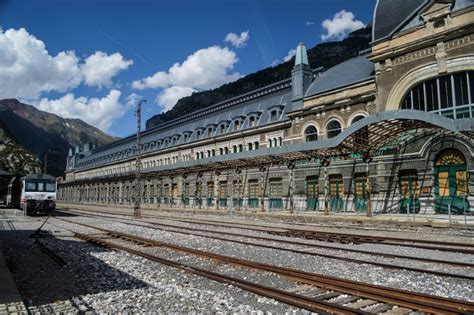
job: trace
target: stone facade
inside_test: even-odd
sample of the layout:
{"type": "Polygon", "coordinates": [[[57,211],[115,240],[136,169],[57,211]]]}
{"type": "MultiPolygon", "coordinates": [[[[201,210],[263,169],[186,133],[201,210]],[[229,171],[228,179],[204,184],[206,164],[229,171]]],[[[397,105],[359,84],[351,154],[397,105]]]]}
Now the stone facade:
{"type": "MultiPolygon", "coordinates": [[[[454,77],[449,77],[454,116],[456,120],[458,93],[469,102],[461,104],[464,119],[472,125],[474,115],[474,5],[454,10],[453,3],[433,1],[420,10],[413,21],[394,30],[390,36],[374,42],[370,54],[356,58],[321,74],[313,74],[308,64],[304,46],[298,46],[296,62],[292,78],[219,104],[190,116],[167,124],[161,128],[148,130],[143,133],[141,198],[144,205],[151,208],[170,207],[187,207],[238,211],[244,209],[259,211],[289,210],[294,211],[328,211],[395,213],[413,212],[430,213],[450,211],[460,213],[474,211],[474,148],[471,131],[467,136],[439,132],[425,133],[419,130],[405,130],[398,142],[385,144],[370,151],[322,158],[316,155],[311,159],[290,162],[276,159],[272,163],[260,164],[253,154],[277,147],[288,148],[301,143],[331,139],[356,123],[375,116],[380,112],[400,110],[407,94],[427,80],[435,80],[443,75],[460,74],[462,87],[458,87],[454,77]],[[206,159],[243,152],[247,160],[255,159],[254,167],[234,167],[219,171],[205,168],[206,159]],[[176,175],[161,171],[174,167],[180,170],[176,175]],[[167,130],[182,130],[173,135],[167,130]],[[189,167],[194,160],[199,168],[189,167]],[[188,172],[183,165],[189,165],[188,172]]],[[[136,148],[133,148],[133,136],[107,146],[85,153],[77,151],[69,156],[66,179],[60,186],[58,197],[63,202],[132,206],[137,196],[134,177],[136,148]]],[[[368,126],[356,132],[363,141],[374,129],[368,126]]],[[[423,100],[426,104],[426,87],[422,85],[425,95],[423,100]]],[[[438,84],[438,102],[442,92],[438,84]]]]}

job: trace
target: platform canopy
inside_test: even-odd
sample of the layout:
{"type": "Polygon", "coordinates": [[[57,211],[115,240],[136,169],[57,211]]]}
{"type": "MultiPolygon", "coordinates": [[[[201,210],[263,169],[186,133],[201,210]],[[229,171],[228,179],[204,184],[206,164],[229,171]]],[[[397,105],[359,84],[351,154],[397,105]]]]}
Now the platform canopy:
{"type": "MultiPolygon", "coordinates": [[[[288,145],[280,147],[266,148],[223,155],[149,168],[142,171],[143,176],[170,176],[191,173],[196,173],[264,167],[275,165],[286,165],[297,164],[310,161],[319,161],[323,162],[331,160],[361,158],[365,160],[381,155],[397,153],[406,143],[430,136],[444,136],[453,135],[473,141],[474,137],[474,118],[456,120],[433,113],[409,110],[392,111],[380,112],[360,120],[343,131],[334,138],[288,145]]],[[[82,181],[108,181],[112,178],[134,178],[135,171],[125,173],[96,177],[85,180],[74,181],[75,184],[82,181]]]]}

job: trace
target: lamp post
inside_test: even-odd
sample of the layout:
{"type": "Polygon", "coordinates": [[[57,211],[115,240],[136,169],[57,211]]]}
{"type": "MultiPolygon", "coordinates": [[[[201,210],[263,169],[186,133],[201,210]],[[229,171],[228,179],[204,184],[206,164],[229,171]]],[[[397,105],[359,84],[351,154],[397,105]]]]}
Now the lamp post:
{"type": "Polygon", "coordinates": [[[134,216],[136,218],[142,218],[142,211],[140,206],[141,202],[141,144],[140,140],[141,122],[141,105],[146,102],[146,100],[142,100],[138,102],[136,107],[135,114],[137,118],[137,122],[136,145],[136,174],[135,195],[134,216]]]}

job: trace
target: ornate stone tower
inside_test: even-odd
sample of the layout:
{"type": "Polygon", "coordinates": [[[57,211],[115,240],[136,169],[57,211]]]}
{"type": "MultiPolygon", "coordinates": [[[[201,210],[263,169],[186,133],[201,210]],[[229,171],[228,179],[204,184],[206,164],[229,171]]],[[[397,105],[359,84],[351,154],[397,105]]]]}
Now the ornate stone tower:
{"type": "Polygon", "coordinates": [[[303,106],[303,98],[306,91],[310,85],[312,80],[312,72],[308,60],[306,48],[304,44],[300,43],[296,49],[295,63],[294,67],[292,71],[292,110],[301,109],[303,106]]]}

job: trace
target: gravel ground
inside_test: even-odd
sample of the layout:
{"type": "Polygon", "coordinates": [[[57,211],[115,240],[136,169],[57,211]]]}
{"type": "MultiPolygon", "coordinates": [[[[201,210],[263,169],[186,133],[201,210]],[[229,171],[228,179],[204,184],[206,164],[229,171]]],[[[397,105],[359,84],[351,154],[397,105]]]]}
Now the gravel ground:
{"type": "MultiPolygon", "coordinates": [[[[10,226],[2,225],[5,231],[0,231],[0,246],[6,256],[21,294],[32,313],[135,313],[139,312],[176,313],[252,313],[259,314],[263,312],[286,313],[307,313],[282,303],[159,264],[126,253],[107,250],[75,239],[66,228],[85,233],[98,233],[94,230],[51,218],[44,228],[51,233],[40,240],[67,262],[66,266],[60,267],[37,246],[29,235],[40,226],[45,218],[31,218],[27,222],[17,219],[13,221],[16,231],[8,231],[10,226]]],[[[187,235],[134,226],[105,219],[81,217],[71,215],[65,218],[127,233],[220,254],[354,280],[442,296],[474,301],[474,281],[436,276],[399,270],[381,268],[368,264],[358,264],[317,256],[312,256],[212,239],[193,235],[187,235]]],[[[374,260],[460,273],[473,271],[465,268],[443,266],[432,264],[424,264],[398,259],[390,259],[343,251],[344,248],[361,248],[374,251],[395,252],[403,254],[474,263],[474,257],[460,254],[373,244],[354,245],[348,244],[329,244],[342,250],[331,250],[315,249],[313,251],[362,259],[369,257],[374,260]]],[[[265,273],[249,271],[160,248],[146,248],[148,252],[173,260],[177,259],[185,263],[226,273],[233,276],[285,289],[296,287],[295,283],[265,273]]],[[[288,239],[259,232],[223,227],[199,225],[155,218],[159,222],[191,227],[207,228],[211,231],[235,232],[281,239],[288,239]]],[[[309,244],[328,244],[324,242],[300,240],[309,244]]],[[[435,238],[440,235],[427,234],[422,237],[435,238]]],[[[278,242],[261,242],[281,246],[278,242]]],[[[451,234],[450,240],[460,240],[451,234]]],[[[231,235],[230,239],[241,239],[231,235]]],[[[223,220],[215,215],[214,219],[223,220]]]]}
{"type": "MultiPolygon", "coordinates": [[[[33,220],[29,222],[15,222],[16,231],[0,231],[2,248],[21,294],[32,313],[101,313],[145,313],[149,312],[158,313],[258,313],[265,312],[288,313],[306,313],[290,306],[252,294],[234,287],[222,284],[121,252],[110,251],[72,238],[70,233],[62,229],[68,224],[46,224],[44,229],[52,233],[40,240],[67,262],[66,266],[60,267],[37,247],[29,236],[40,225],[42,220],[33,220]]],[[[91,232],[71,224],[77,231],[91,232]]]]}
{"type": "MultiPolygon", "coordinates": [[[[277,265],[359,281],[426,293],[435,295],[474,301],[474,281],[454,278],[450,278],[421,273],[382,268],[368,264],[359,264],[315,256],[311,256],[264,248],[227,242],[191,235],[184,235],[107,221],[106,220],[78,217],[73,220],[95,225],[99,225],[105,228],[118,230],[127,233],[193,248],[217,253],[229,256],[243,258],[269,264],[277,265]]],[[[425,256],[441,259],[451,259],[473,261],[472,257],[454,253],[442,253],[434,251],[404,248],[405,253],[416,256],[423,252],[425,256]]],[[[377,261],[395,261],[382,258],[377,258],[377,261]]],[[[431,264],[426,264],[435,269],[441,267],[431,264]]],[[[383,245],[366,244],[373,247],[383,245]]],[[[462,268],[450,267],[455,271],[462,268]]],[[[364,256],[356,253],[360,259],[364,256]]],[[[464,269],[465,273],[471,270],[464,269]]],[[[411,266],[420,267],[415,264],[411,266]]],[[[342,245],[346,247],[352,245],[342,245]]],[[[383,246],[386,250],[388,246],[383,246]]]]}
{"type": "MultiPolygon", "coordinates": [[[[228,212],[222,212],[222,215],[195,212],[195,214],[177,210],[171,211],[145,211],[145,215],[156,216],[159,220],[166,217],[171,219],[177,217],[185,219],[190,219],[211,220],[232,223],[241,223],[259,225],[267,225],[273,227],[312,230],[323,232],[330,232],[351,233],[363,235],[388,236],[429,240],[440,240],[441,235],[443,241],[463,242],[474,244],[474,230],[471,229],[466,231],[458,228],[453,229],[418,226],[406,227],[407,226],[400,227],[395,220],[392,224],[378,224],[372,225],[343,222],[336,221],[328,223],[300,223],[302,218],[304,222],[304,213],[300,212],[286,220],[271,216],[261,217],[246,216],[243,211],[239,213],[234,211],[234,215],[229,215],[228,212]]],[[[118,215],[132,212],[125,209],[115,210],[111,207],[100,207],[91,211],[107,211],[107,216],[111,212],[116,212],[118,215]]],[[[86,206],[81,210],[81,205],[77,210],[87,212],[93,207],[86,206]]]]}

